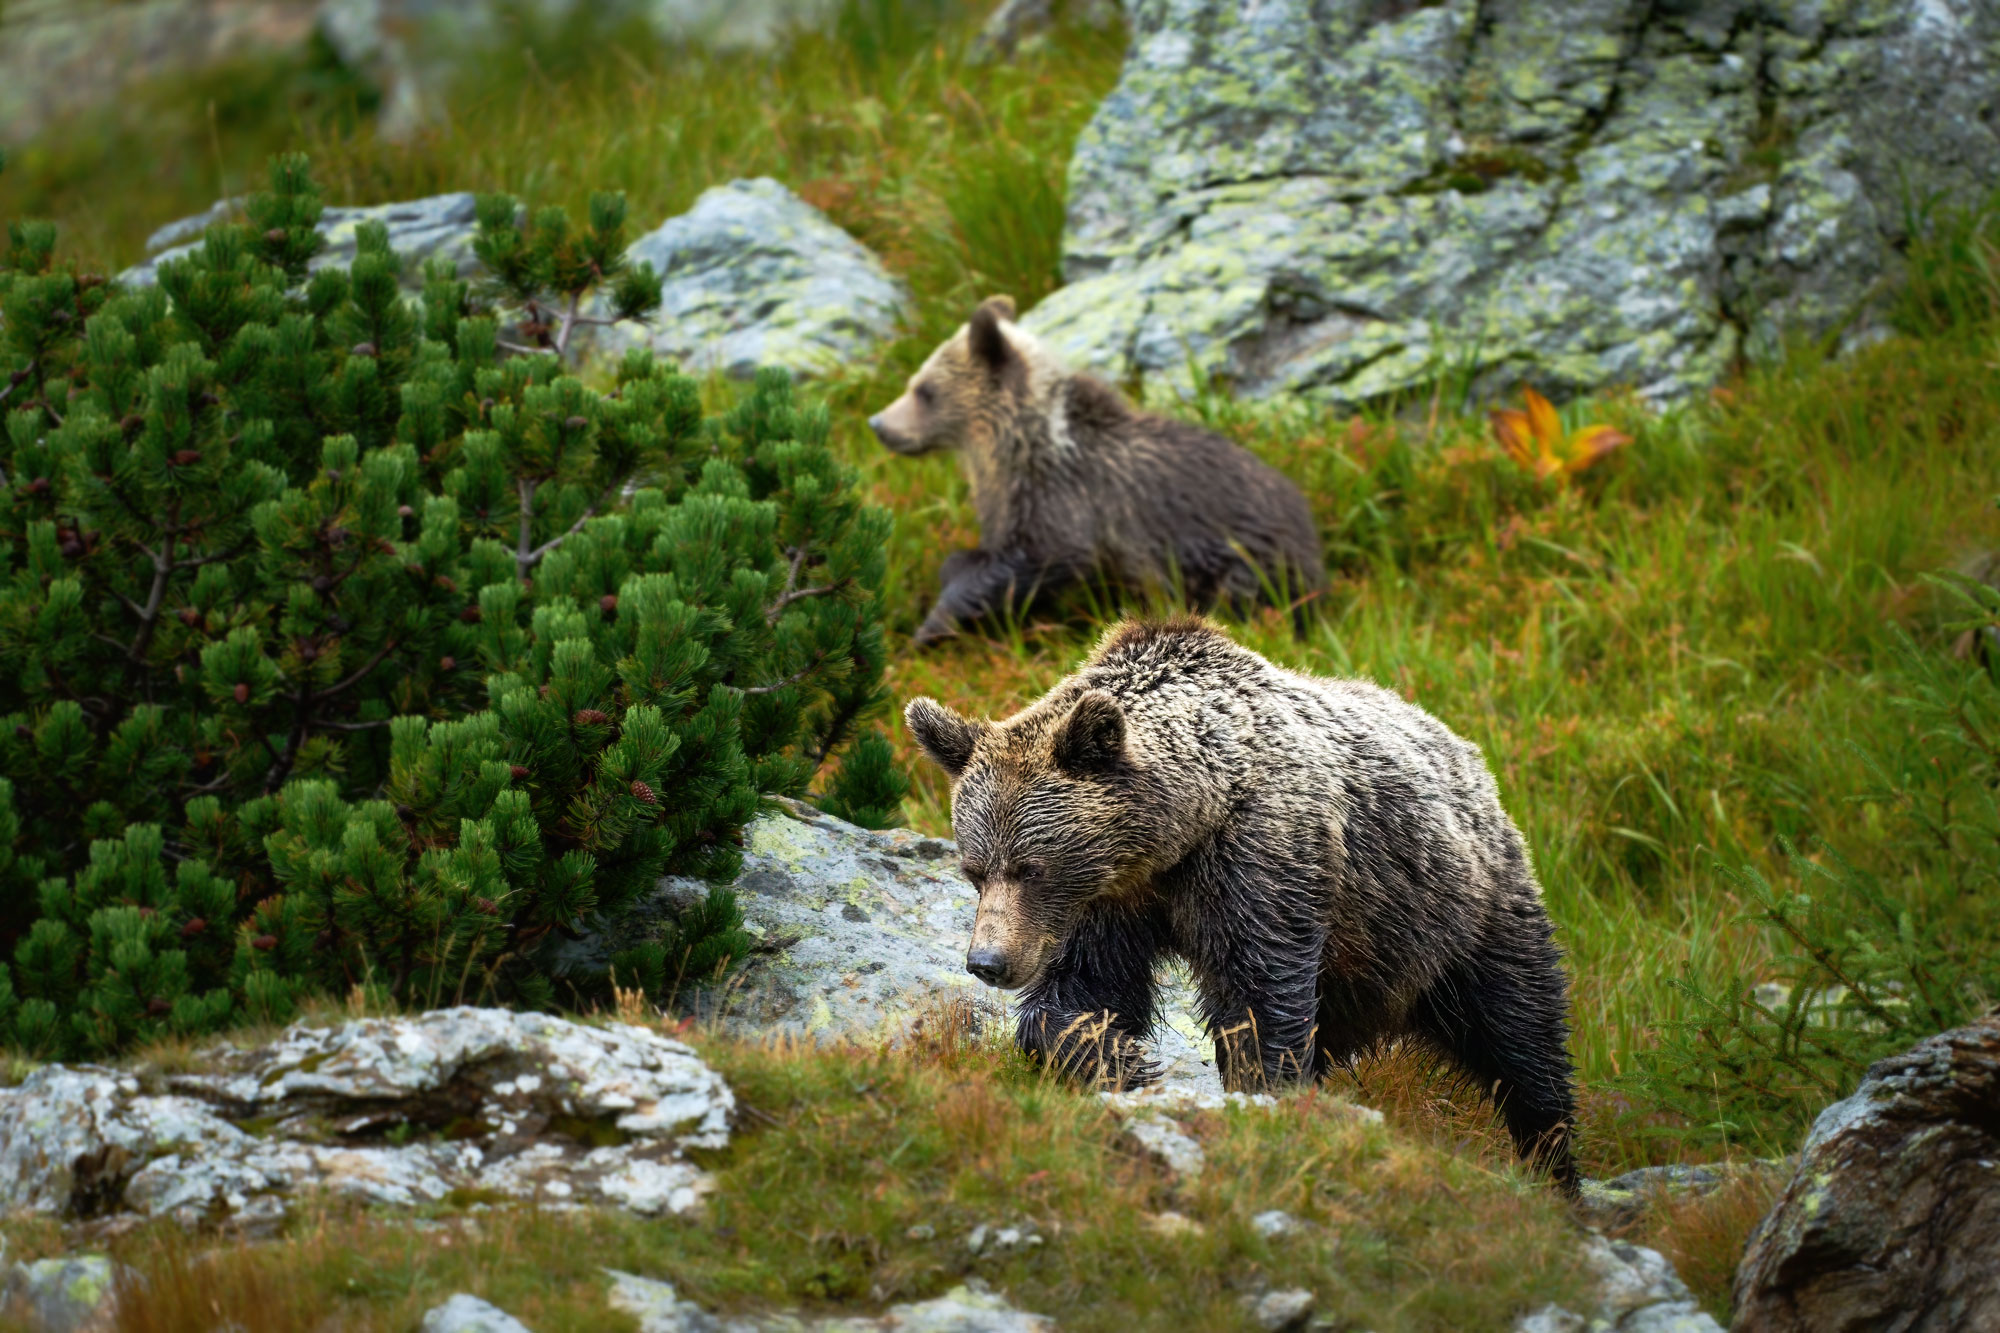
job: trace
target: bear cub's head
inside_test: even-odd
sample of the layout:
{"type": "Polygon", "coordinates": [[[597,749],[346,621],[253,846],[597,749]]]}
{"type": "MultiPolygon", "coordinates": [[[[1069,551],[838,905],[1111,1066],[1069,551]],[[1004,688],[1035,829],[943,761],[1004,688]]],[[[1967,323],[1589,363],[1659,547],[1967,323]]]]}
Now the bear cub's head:
{"type": "Polygon", "coordinates": [[[1028,396],[1033,369],[1047,358],[1032,336],[1014,326],[1015,304],[1009,296],[993,296],[976,308],[967,324],[936,349],[908,383],[902,395],[868,422],[888,450],[910,456],[963,448],[976,432],[999,425],[1028,396]]]}
{"type": "Polygon", "coordinates": [[[1140,774],[1129,744],[1125,711],[1115,697],[1102,689],[1088,689],[1049,699],[1003,724],[968,719],[930,698],[915,698],[905,709],[906,722],[919,745],[952,779],[952,819],[964,873],[979,893],[977,916],[966,963],[968,972],[991,985],[1012,990],[1038,981],[1090,902],[1125,886],[1156,844],[1137,791],[1140,774]]]}

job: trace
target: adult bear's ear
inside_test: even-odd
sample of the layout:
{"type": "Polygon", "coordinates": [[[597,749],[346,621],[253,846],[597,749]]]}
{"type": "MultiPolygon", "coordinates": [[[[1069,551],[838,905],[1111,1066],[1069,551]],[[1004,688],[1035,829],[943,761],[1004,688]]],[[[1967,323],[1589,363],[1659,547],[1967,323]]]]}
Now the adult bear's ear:
{"type": "Polygon", "coordinates": [[[919,697],[910,701],[905,710],[905,721],[921,749],[954,780],[960,776],[969,762],[976,744],[986,728],[986,724],[965,718],[929,697],[919,697]]]}
{"type": "Polygon", "coordinates": [[[1052,760],[1059,770],[1075,776],[1084,776],[1106,772],[1121,762],[1125,755],[1126,723],[1124,711],[1115,697],[1103,690],[1093,689],[1084,693],[1056,729],[1052,743],[1052,760]]]}
{"type": "Polygon", "coordinates": [[[996,372],[1004,368],[1015,353],[1001,325],[1014,317],[1014,306],[1011,297],[1000,296],[987,299],[972,314],[968,327],[969,348],[976,361],[996,372]]]}

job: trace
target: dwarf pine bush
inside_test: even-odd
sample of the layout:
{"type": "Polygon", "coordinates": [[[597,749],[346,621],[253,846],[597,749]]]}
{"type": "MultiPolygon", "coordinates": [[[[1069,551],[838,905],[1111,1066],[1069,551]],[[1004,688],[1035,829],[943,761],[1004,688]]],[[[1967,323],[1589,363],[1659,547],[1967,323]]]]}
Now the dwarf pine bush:
{"type": "MultiPolygon", "coordinates": [[[[302,159],[280,158],[243,224],[212,228],[196,254],[161,266],[158,288],[128,292],[57,260],[52,228],[17,223],[0,285],[0,882],[0,1039],[40,1053],[108,1050],[140,1037],[285,1016],[303,993],[366,985],[403,1004],[484,999],[573,1004],[602,979],[548,976],[540,949],[670,873],[727,877],[761,793],[802,795],[827,759],[859,742],[872,816],[891,814],[869,717],[882,703],[883,638],[876,611],[887,525],[827,450],[828,414],[798,401],[784,373],[764,373],[731,412],[706,416],[697,384],[641,352],[626,357],[603,390],[573,373],[571,336],[591,323],[643,316],[659,303],[654,275],[624,268],[623,201],[599,195],[579,232],[558,212],[483,200],[476,250],[494,272],[479,284],[433,267],[418,302],[406,300],[386,230],[364,227],[349,268],[316,267],[320,203],[302,159]]],[[[724,894],[672,924],[644,975],[659,988],[714,974],[748,947],[724,894]]]]}

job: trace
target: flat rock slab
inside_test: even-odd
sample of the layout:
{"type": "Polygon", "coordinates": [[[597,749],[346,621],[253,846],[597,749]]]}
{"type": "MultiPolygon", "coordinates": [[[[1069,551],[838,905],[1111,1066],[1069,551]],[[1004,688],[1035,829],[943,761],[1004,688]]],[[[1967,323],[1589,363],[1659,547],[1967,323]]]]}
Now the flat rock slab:
{"type": "Polygon", "coordinates": [[[609,1304],[637,1319],[640,1333],[1057,1333],[1054,1321],[1016,1309],[976,1279],[932,1300],[894,1306],[878,1316],[854,1315],[806,1318],[786,1313],[720,1317],[678,1298],[674,1288],[666,1282],[608,1270],[613,1283],[609,1304]]]}
{"type": "Polygon", "coordinates": [[[1201,378],[1252,396],[1296,393],[1348,405],[1465,381],[1477,394],[1509,393],[1524,380],[1561,394],[1626,384],[1655,399],[1679,398],[1716,380],[1742,348],[1773,350],[1787,331],[1878,335],[1883,282],[1899,272],[1910,198],[1982,199],[2000,170],[2000,11],[1985,0],[1770,0],[1383,3],[1379,0],[1133,0],[1124,72],[1080,137],[1070,167],[1062,288],[1023,321],[1072,363],[1185,393],[1201,378]]]}
{"type": "Polygon", "coordinates": [[[204,1072],[147,1081],[131,1072],[91,1066],[47,1066],[0,1094],[0,1210],[37,1212],[72,1219],[173,1217],[187,1223],[270,1224],[303,1194],[326,1192],[385,1207],[539,1199],[544,1206],[611,1205],[647,1215],[690,1212],[710,1185],[684,1151],[726,1146],[733,1097],[723,1080],[683,1044],[642,1028],[616,1024],[592,1027],[533,1013],[458,1007],[410,1018],[358,1020],[323,1029],[296,1025],[267,1047],[207,1052],[204,1072]]]}
{"type": "Polygon", "coordinates": [[[1854,1095],[1822,1111],[1810,1132],[1791,1181],[1751,1238],[1734,1285],[1735,1329],[1833,1333],[1866,1329],[2000,1329],[2000,1010],[1964,1027],[1925,1040],[1906,1053],[1875,1063],[1854,1095]]]}
{"type": "MultiPolygon", "coordinates": [[[[1005,994],[979,984],[963,969],[978,897],[959,871],[955,844],[904,829],[876,832],[856,827],[801,803],[785,802],[779,812],[762,815],[746,829],[744,867],[735,884],[747,927],[761,947],[723,993],[701,999],[726,1030],[749,1035],[780,1031],[826,1039],[880,1040],[898,1036],[916,1020],[942,1017],[954,1004],[973,1021],[1005,1022],[1005,994]]],[[[1162,1069],[1163,1092],[1208,1096],[1221,1105],[1222,1090],[1191,988],[1177,974],[1162,974],[1161,1021],[1149,1046],[1162,1069]]],[[[556,956],[562,966],[602,967],[613,954],[657,933],[662,920],[708,892],[700,881],[668,879],[652,895],[605,922],[586,941],[560,946],[556,956]]]]}

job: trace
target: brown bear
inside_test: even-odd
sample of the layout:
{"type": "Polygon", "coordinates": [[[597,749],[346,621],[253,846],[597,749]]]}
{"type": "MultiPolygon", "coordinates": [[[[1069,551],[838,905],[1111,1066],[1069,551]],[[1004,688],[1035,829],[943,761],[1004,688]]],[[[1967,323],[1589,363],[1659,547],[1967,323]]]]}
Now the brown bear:
{"type": "Polygon", "coordinates": [[[1063,369],[1032,335],[1014,325],[1012,299],[995,296],[979,306],[968,323],[933,353],[898,399],[869,421],[886,448],[912,457],[944,448],[958,452],[982,532],[978,548],[954,553],[943,563],[943,590],[916,634],[919,645],[947,637],[967,622],[1097,574],[1124,588],[1176,586],[1191,603],[1205,608],[1223,600],[1240,609],[1261,599],[1291,606],[1302,621],[1305,600],[1324,586],[1324,569],[1314,517],[1296,486],[1240,446],[1200,427],[1140,412],[1105,382],[1063,369]]]}
{"type": "Polygon", "coordinates": [[[1494,1096],[1518,1149],[1574,1191],[1572,1070],[1567,1051],[1566,981],[1530,857],[1479,750],[1423,710],[1376,685],[1282,670],[1197,617],[1118,625],[1077,670],[1023,712],[997,723],[966,719],[927,697],[911,701],[905,716],[915,740],[952,778],[952,818],[965,874],[981,895],[966,968],[989,985],[1021,989],[1017,1041],[1028,1052],[1092,1081],[1134,1086],[1154,1077],[1135,1044],[1153,1024],[1155,962],[1170,953],[1190,965],[1225,1086],[1240,1089],[1313,1078],[1399,1036],[1421,1041],[1494,1096]]]}

